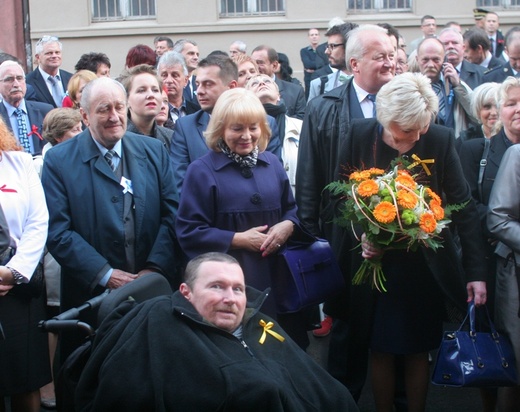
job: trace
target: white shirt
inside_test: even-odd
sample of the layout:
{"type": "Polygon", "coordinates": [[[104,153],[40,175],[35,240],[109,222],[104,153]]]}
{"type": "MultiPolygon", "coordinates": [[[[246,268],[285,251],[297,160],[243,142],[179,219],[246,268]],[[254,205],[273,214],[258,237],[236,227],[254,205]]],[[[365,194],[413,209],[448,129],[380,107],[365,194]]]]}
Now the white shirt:
{"type": "Polygon", "coordinates": [[[29,280],[32,276],[42,256],[47,236],[49,215],[42,186],[33,164],[32,155],[19,151],[2,152],[2,158],[0,162],[0,202],[9,227],[10,235],[16,243],[17,247],[16,253],[6,265],[16,270],[29,280]]]}
{"type": "Polygon", "coordinates": [[[356,83],[353,79],[352,84],[357,95],[359,103],[360,103],[361,109],[364,115],[364,118],[372,118],[373,116],[374,103],[368,99],[369,93],[360,87],[356,83]]]}
{"type": "MultiPolygon", "coordinates": [[[[39,70],[42,77],[44,79],[51,96],[53,96],[53,84],[49,79],[50,74],[46,73],[40,66],[38,66],[38,70],[39,70]]],[[[61,92],[61,96],[65,96],[66,92],[64,89],[60,72],[59,73],[59,69],[57,75],[60,76],[60,80],[61,81],[57,82],[58,86],[59,87],[61,92]]]]}

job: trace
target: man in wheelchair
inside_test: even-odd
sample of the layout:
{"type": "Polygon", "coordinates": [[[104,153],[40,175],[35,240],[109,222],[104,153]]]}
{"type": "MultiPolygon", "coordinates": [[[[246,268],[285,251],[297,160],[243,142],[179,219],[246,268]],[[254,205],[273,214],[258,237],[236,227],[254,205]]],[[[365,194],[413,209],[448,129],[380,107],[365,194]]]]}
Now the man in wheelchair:
{"type": "Polygon", "coordinates": [[[220,253],[206,253],[193,259],[186,268],[185,281],[173,295],[158,297],[138,304],[116,322],[111,319],[121,317],[116,309],[101,326],[94,342],[91,356],[81,376],[76,393],[76,408],[81,411],[188,411],[332,411],[358,411],[357,406],[346,388],[333,378],[292,341],[281,328],[259,310],[268,293],[245,287],[242,269],[233,257],[220,253]]]}

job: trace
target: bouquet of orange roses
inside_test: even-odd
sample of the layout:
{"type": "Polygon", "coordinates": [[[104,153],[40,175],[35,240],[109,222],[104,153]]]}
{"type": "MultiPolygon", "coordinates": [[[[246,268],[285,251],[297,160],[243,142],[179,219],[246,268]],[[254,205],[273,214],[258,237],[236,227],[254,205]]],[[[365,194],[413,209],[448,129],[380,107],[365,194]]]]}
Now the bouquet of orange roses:
{"type": "MultiPolygon", "coordinates": [[[[404,165],[404,161],[397,159],[393,163],[393,168],[388,173],[381,169],[373,168],[352,172],[348,181],[339,181],[331,183],[326,187],[335,195],[344,196],[346,200],[335,222],[341,226],[350,227],[355,224],[359,224],[370,242],[381,248],[416,250],[420,244],[435,250],[442,246],[439,234],[452,221],[448,218],[452,211],[461,209],[466,205],[455,205],[443,207],[440,196],[426,186],[417,183],[416,178],[404,165]]],[[[387,292],[384,284],[386,280],[382,268],[381,259],[365,259],[353,279],[353,284],[360,284],[369,279],[377,290],[387,292]]]]}

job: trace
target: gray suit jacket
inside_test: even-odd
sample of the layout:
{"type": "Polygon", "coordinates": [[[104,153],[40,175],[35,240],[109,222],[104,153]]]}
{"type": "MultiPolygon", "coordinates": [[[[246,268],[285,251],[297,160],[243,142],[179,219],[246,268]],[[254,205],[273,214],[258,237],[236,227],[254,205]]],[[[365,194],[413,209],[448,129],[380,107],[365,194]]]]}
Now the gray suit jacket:
{"type": "Polygon", "coordinates": [[[483,83],[483,77],[485,70],[482,66],[476,65],[469,62],[463,59],[460,72],[460,78],[473,90],[478,86],[483,83]]]}

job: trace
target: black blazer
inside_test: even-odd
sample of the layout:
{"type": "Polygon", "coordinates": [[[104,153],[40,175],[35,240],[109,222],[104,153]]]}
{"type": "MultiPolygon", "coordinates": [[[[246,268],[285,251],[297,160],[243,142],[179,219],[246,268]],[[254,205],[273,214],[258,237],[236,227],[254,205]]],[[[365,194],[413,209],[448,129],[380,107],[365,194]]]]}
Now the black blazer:
{"type": "Polygon", "coordinates": [[[501,57],[502,54],[504,50],[505,40],[503,33],[501,31],[497,31],[496,42],[496,46],[494,56],[498,58],[501,57]]]}
{"type": "MultiPolygon", "coordinates": [[[[30,125],[28,125],[29,131],[32,129],[32,125],[37,126],[39,135],[42,136],[42,132],[43,120],[47,113],[54,108],[48,104],[35,101],[24,100],[27,109],[30,125]]],[[[47,142],[39,138],[36,134],[32,134],[31,136],[33,143],[34,151],[33,155],[40,155],[44,146],[47,142]]],[[[7,110],[4,104],[0,103],[0,114],[10,131],[13,132],[7,110]]]]}
{"type": "MultiPolygon", "coordinates": [[[[55,108],[57,107],[44,79],[41,74],[38,67],[36,69],[26,75],[26,83],[32,85],[36,94],[36,100],[40,102],[46,103],[51,105],[55,108]]],[[[64,70],[59,69],[59,74],[65,93],[67,90],[68,83],[72,75],[72,74],[64,70]]]]}
{"type": "Polygon", "coordinates": [[[275,81],[278,86],[279,91],[282,99],[286,106],[287,110],[287,116],[294,117],[299,119],[303,119],[305,113],[306,103],[305,95],[304,90],[301,85],[298,85],[294,83],[281,80],[276,77],[275,81]]]}

